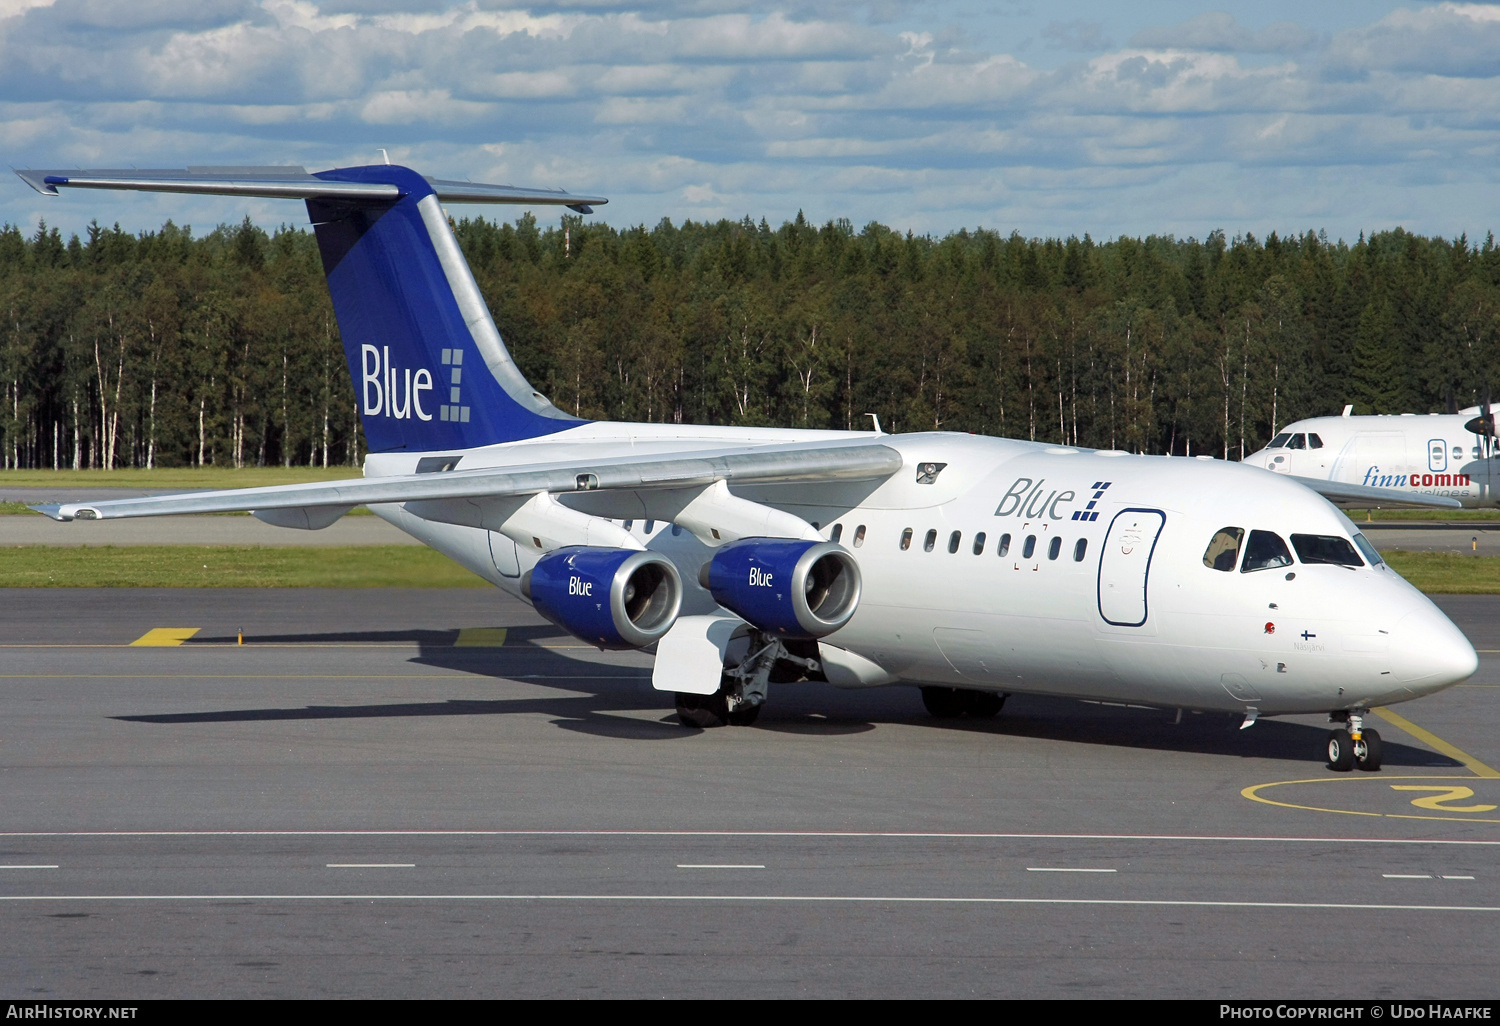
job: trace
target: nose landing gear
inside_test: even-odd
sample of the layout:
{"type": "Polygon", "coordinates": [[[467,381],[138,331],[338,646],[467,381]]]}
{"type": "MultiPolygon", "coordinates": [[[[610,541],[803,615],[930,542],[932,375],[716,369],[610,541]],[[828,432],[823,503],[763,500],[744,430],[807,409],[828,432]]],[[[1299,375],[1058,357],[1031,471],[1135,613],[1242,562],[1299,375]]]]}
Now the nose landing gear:
{"type": "Polygon", "coordinates": [[[1330,731],[1327,741],[1328,768],[1338,772],[1346,772],[1357,766],[1360,770],[1373,772],[1380,770],[1383,757],[1383,745],[1379,733],[1372,729],[1365,729],[1363,725],[1364,710],[1330,713],[1330,721],[1335,722],[1343,721],[1346,728],[1330,731]]]}

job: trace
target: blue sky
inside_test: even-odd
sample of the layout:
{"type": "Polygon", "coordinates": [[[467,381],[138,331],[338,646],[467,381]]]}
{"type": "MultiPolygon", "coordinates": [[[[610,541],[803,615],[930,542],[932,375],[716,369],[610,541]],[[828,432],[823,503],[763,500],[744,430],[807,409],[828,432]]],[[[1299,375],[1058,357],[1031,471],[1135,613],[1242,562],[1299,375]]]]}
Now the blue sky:
{"type": "MultiPolygon", "coordinates": [[[[574,0],[520,6],[479,0],[0,0],[0,152],[12,167],[301,164],[311,169],[377,161],[379,148],[431,175],[602,193],[613,200],[599,214],[616,225],[751,215],[778,223],[802,209],[815,221],[838,217],[939,234],[976,225],[1033,235],[1207,234],[1325,229],[1336,238],[1399,225],[1422,233],[1479,237],[1500,225],[1500,6],[1462,3],[1148,3],[871,0],[867,3],[574,0]]],[[[47,201],[16,180],[0,193],[0,219],[32,228],[40,216],[72,232],[94,217],[135,230],[173,218],[201,229],[250,214],[263,223],[304,221],[300,205],[84,194],[47,201]]]]}

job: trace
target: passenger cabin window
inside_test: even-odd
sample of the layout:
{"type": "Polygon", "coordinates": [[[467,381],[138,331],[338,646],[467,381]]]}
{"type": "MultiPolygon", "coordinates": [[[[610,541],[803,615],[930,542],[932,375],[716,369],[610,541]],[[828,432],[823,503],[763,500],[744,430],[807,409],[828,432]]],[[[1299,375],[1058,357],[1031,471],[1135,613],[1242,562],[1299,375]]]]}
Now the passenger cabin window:
{"type": "Polygon", "coordinates": [[[1075,562],[1081,562],[1084,560],[1087,548],[1087,539],[1081,538],[1075,543],[1073,554],[1073,558],[1075,562]]]}
{"type": "Polygon", "coordinates": [[[1319,449],[1323,447],[1323,443],[1320,437],[1315,433],[1309,433],[1307,437],[1309,449],[1319,449]]]}
{"type": "Polygon", "coordinates": [[[861,524],[857,528],[854,536],[853,543],[855,548],[861,547],[864,541],[866,534],[866,526],[861,524]]]}
{"type": "Polygon", "coordinates": [[[1033,535],[1029,535],[1025,538],[1023,546],[1022,557],[1028,559],[1033,556],[1035,549],[1036,537],[1033,535]]]}
{"type": "Polygon", "coordinates": [[[1304,564],[1327,563],[1350,567],[1359,567],[1364,565],[1351,542],[1340,536],[1324,536],[1304,534],[1291,534],[1291,541],[1299,560],[1304,564]]]}
{"type": "Polygon", "coordinates": [[[1296,433],[1287,444],[1287,448],[1297,450],[1306,449],[1306,435],[1302,433],[1296,433]]]}
{"type": "Polygon", "coordinates": [[[924,542],[923,548],[925,552],[932,552],[935,548],[937,533],[935,529],[932,529],[927,532],[924,542]]]}
{"type": "Polygon", "coordinates": [[[633,530],[634,524],[634,519],[630,520],[624,520],[623,525],[624,530],[629,531],[633,530]]]}
{"type": "Polygon", "coordinates": [[[1219,530],[1212,538],[1203,556],[1204,565],[1217,571],[1232,572],[1237,564],[1240,546],[1244,536],[1244,530],[1236,527],[1227,527],[1219,530]]]}
{"type": "Polygon", "coordinates": [[[1008,553],[1011,542],[1011,535],[1007,533],[1001,536],[997,545],[997,556],[1004,558],[1008,553]]]}
{"type": "Polygon", "coordinates": [[[1291,565],[1293,561],[1285,542],[1277,534],[1267,531],[1251,530],[1245,549],[1245,555],[1241,572],[1249,572],[1291,565]]]}
{"type": "Polygon", "coordinates": [[[901,550],[905,551],[909,549],[913,538],[913,528],[908,528],[903,531],[901,538],[900,545],[901,550]]]}
{"type": "Polygon", "coordinates": [[[1051,540],[1048,550],[1048,560],[1054,560],[1058,559],[1061,549],[1061,538],[1055,535],[1051,540]]]}
{"type": "Polygon", "coordinates": [[[1353,536],[1354,541],[1359,550],[1371,566],[1381,565],[1384,561],[1378,552],[1362,533],[1356,532],[1353,536]]]}
{"type": "Polygon", "coordinates": [[[961,531],[953,531],[950,535],[948,546],[948,550],[950,554],[955,554],[959,550],[961,539],[961,531]]]}
{"type": "Polygon", "coordinates": [[[643,531],[648,536],[654,532],[655,528],[655,520],[647,520],[644,525],[643,531]]]}
{"type": "Polygon", "coordinates": [[[842,525],[840,522],[839,524],[835,524],[831,531],[830,538],[831,541],[836,543],[841,540],[842,532],[842,525]]]}
{"type": "Polygon", "coordinates": [[[1285,447],[1291,437],[1290,433],[1283,432],[1275,436],[1268,445],[1268,448],[1278,448],[1285,447]]]}
{"type": "Polygon", "coordinates": [[[978,532],[974,538],[973,547],[973,554],[978,555],[982,555],[986,542],[986,532],[978,532]]]}

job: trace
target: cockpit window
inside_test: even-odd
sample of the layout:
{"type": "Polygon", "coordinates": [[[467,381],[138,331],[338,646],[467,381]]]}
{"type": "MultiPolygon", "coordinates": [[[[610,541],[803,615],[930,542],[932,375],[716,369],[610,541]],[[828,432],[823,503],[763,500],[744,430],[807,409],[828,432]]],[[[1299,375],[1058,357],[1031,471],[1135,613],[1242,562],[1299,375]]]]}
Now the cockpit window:
{"type": "Polygon", "coordinates": [[[1323,442],[1317,433],[1308,433],[1308,449],[1319,449],[1323,447],[1323,442]]]}
{"type": "Polygon", "coordinates": [[[1271,532],[1255,530],[1250,533],[1245,549],[1245,558],[1240,572],[1249,572],[1291,565],[1293,561],[1285,542],[1277,535],[1271,532]]]}
{"type": "Polygon", "coordinates": [[[1278,448],[1285,447],[1288,441],[1291,437],[1290,433],[1283,432],[1276,435],[1269,444],[1267,448],[1278,448]]]}
{"type": "Polygon", "coordinates": [[[1356,545],[1370,565],[1375,566],[1381,565],[1384,561],[1378,552],[1362,533],[1356,532],[1352,536],[1356,545]]]}
{"type": "Polygon", "coordinates": [[[1303,534],[1291,534],[1291,541],[1299,559],[1303,564],[1328,563],[1351,567],[1358,567],[1364,565],[1352,544],[1345,538],[1338,536],[1326,536],[1303,534]]]}
{"type": "Polygon", "coordinates": [[[1287,444],[1288,449],[1302,449],[1306,448],[1306,435],[1302,433],[1296,433],[1287,444]]]}
{"type": "Polygon", "coordinates": [[[1225,527],[1216,532],[1209,544],[1203,556],[1204,565],[1212,569],[1231,573],[1235,568],[1244,531],[1237,527],[1225,527]]]}

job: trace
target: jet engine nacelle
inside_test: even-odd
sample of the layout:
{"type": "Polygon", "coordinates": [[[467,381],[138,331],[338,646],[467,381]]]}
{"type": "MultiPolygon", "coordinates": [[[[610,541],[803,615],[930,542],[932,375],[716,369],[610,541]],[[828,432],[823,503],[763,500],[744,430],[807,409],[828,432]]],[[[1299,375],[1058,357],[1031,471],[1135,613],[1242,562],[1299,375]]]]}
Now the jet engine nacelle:
{"type": "Polygon", "coordinates": [[[732,543],[719,549],[700,573],[700,580],[718,603],[760,630],[790,638],[818,638],[832,633],[846,624],[857,607],[861,589],[861,576],[851,553],[831,542],[754,538],[732,543]]]}
{"type": "Polygon", "coordinates": [[[608,649],[640,648],[656,642],[671,628],[679,612],[683,590],[681,579],[673,563],[659,553],[618,548],[570,546],[546,554],[522,580],[522,591],[545,616],[579,638],[608,649]]]}

